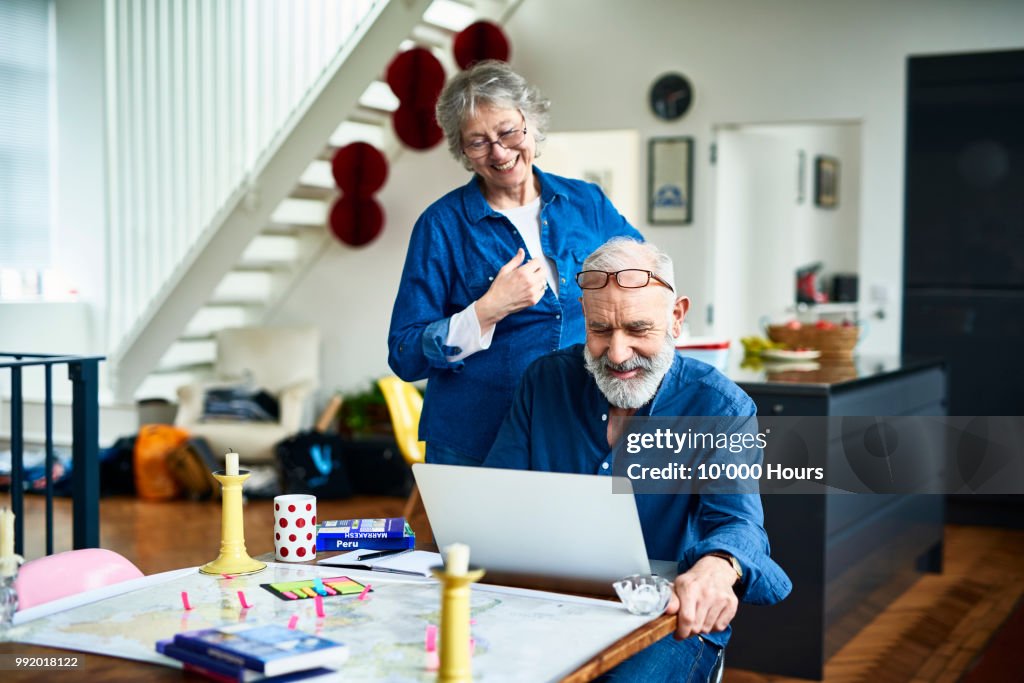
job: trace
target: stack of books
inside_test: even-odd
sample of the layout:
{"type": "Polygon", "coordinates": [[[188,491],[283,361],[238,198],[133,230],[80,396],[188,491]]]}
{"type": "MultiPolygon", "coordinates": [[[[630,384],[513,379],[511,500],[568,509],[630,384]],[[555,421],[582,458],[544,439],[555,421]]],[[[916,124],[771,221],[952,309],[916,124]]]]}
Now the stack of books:
{"type": "Polygon", "coordinates": [[[343,675],[334,669],[344,663],[350,652],[345,644],[278,625],[240,623],[226,626],[179,633],[172,639],[157,641],[156,651],[183,663],[184,669],[216,681],[233,682],[259,681],[266,683],[341,681],[343,675]]]}
{"type": "Polygon", "coordinates": [[[404,518],[385,518],[324,521],[317,525],[317,537],[316,541],[317,551],[348,551],[360,549],[387,550],[401,550],[410,549],[415,546],[415,534],[404,518]]]}

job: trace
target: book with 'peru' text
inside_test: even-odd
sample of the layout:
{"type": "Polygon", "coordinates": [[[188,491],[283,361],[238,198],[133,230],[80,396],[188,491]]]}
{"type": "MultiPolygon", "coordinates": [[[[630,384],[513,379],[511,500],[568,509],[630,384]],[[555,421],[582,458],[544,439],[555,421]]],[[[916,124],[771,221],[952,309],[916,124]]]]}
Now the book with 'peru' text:
{"type": "Polygon", "coordinates": [[[364,549],[387,550],[397,550],[410,549],[415,546],[415,535],[404,518],[376,518],[372,519],[332,520],[321,522],[317,527],[317,551],[334,551],[364,549]]]}

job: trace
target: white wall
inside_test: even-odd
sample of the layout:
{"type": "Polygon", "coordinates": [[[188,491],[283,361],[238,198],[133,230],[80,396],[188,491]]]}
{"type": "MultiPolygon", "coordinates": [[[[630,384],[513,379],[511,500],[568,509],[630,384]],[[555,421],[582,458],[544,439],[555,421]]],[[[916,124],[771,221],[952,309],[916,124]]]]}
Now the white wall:
{"type": "MultiPolygon", "coordinates": [[[[1024,47],[1024,3],[993,0],[866,0],[859,2],[823,2],[819,0],[773,0],[593,2],[589,0],[524,0],[506,28],[512,48],[512,64],[551,97],[553,131],[638,130],[642,141],[653,135],[691,135],[696,138],[693,225],[686,227],[637,227],[675,257],[679,284],[694,298],[694,310],[703,310],[711,289],[709,208],[713,200],[708,155],[712,126],[719,123],[855,120],[862,122],[859,265],[862,292],[877,284],[888,288],[892,304],[886,320],[877,322],[862,347],[865,352],[895,353],[899,348],[899,290],[901,285],[905,68],[907,55],[1024,47]],[[659,74],[672,70],[684,72],[695,86],[695,104],[682,121],[667,123],[656,120],[647,107],[648,87],[659,74]]],[[[318,321],[326,337],[325,384],[345,386],[386,372],[386,328],[409,231],[420,209],[465,178],[459,166],[439,149],[424,154],[406,153],[380,195],[388,215],[384,236],[357,253],[337,247],[315,267],[281,315],[281,320],[318,321]]],[[[701,316],[693,316],[694,333],[703,333],[701,316]]]]}
{"type": "Polygon", "coordinates": [[[786,311],[794,306],[796,269],[819,261],[824,265],[818,281],[827,284],[834,273],[858,273],[860,153],[860,127],[858,123],[731,126],[716,130],[717,164],[711,171],[714,176],[713,244],[713,292],[715,307],[714,335],[734,338],[759,333],[762,318],[793,317],[786,311]],[[837,205],[833,208],[817,207],[814,202],[814,164],[820,154],[840,159],[837,205]],[[803,152],[806,164],[801,178],[798,153],[803,152]]]}

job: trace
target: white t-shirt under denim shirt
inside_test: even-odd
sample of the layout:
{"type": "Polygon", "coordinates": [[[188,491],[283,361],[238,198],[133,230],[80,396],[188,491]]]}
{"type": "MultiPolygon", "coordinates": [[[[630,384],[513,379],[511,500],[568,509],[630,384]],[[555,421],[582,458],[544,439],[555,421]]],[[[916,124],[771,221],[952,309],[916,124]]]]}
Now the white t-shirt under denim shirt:
{"type": "MultiPolygon", "coordinates": [[[[558,296],[558,278],[557,267],[554,261],[543,254],[540,237],[540,196],[533,201],[523,206],[498,211],[507,217],[517,229],[525,243],[528,259],[534,259],[542,255],[541,264],[550,289],[558,296]]],[[[481,330],[474,303],[451,317],[446,345],[461,347],[461,354],[447,357],[450,362],[461,360],[479,351],[490,347],[496,325],[492,326],[484,335],[481,330]]]]}

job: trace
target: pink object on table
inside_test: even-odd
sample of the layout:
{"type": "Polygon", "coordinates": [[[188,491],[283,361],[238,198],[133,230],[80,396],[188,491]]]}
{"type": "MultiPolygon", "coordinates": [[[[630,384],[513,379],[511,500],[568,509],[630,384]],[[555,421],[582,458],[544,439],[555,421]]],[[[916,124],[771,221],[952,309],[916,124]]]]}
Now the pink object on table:
{"type": "Polygon", "coordinates": [[[298,617],[297,615],[293,615],[290,619],[288,623],[288,629],[295,629],[297,625],[298,621],[298,617]]]}
{"type": "Polygon", "coordinates": [[[438,629],[437,625],[431,624],[426,625],[425,640],[425,648],[427,652],[434,652],[437,648],[437,637],[438,629]]]}
{"type": "Polygon", "coordinates": [[[184,609],[187,611],[192,609],[192,606],[190,604],[187,591],[181,591],[181,598],[184,609]]]}
{"type": "Polygon", "coordinates": [[[237,593],[240,603],[243,609],[247,609],[251,608],[251,605],[247,603],[246,597],[243,590],[239,590],[237,593]]]}
{"type": "Polygon", "coordinates": [[[18,595],[19,610],[24,610],[40,604],[86,591],[145,576],[136,566],[118,553],[106,549],[93,548],[68,551],[25,562],[20,569],[14,585],[18,595]]]}
{"type": "Polygon", "coordinates": [[[367,584],[359,595],[357,600],[363,601],[365,600],[372,587],[372,584],[367,584]]]}
{"type": "Polygon", "coordinates": [[[325,617],[324,609],[323,604],[323,599],[318,593],[314,599],[317,617],[321,618],[325,617]]]}

